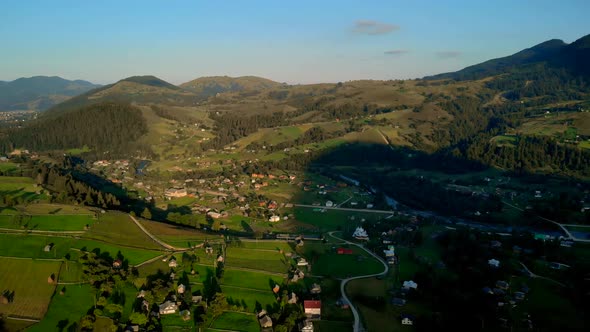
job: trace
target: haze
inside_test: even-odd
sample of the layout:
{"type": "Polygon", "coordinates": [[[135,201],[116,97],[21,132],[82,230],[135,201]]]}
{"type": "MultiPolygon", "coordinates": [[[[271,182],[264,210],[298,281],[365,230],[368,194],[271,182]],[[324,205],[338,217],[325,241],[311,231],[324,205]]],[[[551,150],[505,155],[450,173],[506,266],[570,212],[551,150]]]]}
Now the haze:
{"type": "Polygon", "coordinates": [[[559,38],[569,42],[590,31],[590,24],[585,16],[590,10],[589,1],[444,1],[361,1],[304,1],[288,2],[266,1],[225,3],[197,1],[102,1],[98,2],[74,1],[5,1],[0,6],[0,38],[2,42],[1,81],[37,75],[56,75],[71,79],[84,79],[104,85],[132,75],[152,74],[176,84],[201,76],[218,75],[255,75],[290,83],[336,82],[357,79],[403,79],[456,70],[491,58],[507,55],[550,38],[559,38]]]}

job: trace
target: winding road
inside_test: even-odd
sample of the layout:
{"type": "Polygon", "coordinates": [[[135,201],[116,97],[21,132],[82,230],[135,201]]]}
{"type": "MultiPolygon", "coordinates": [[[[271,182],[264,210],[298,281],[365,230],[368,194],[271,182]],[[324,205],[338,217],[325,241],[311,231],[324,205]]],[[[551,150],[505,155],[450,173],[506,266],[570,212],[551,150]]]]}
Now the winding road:
{"type": "Polygon", "coordinates": [[[389,267],[385,261],[380,257],[369,250],[365,248],[361,245],[348,241],[333,235],[334,231],[327,233],[332,237],[342,241],[347,244],[356,246],[360,248],[368,253],[382,263],[385,269],[384,271],[380,273],[358,276],[352,277],[342,280],[340,287],[343,299],[349,304],[354,317],[353,332],[360,332],[365,331],[362,325],[358,311],[354,306],[351,300],[347,296],[345,290],[346,285],[349,281],[357,279],[361,279],[365,278],[374,277],[387,274],[389,270],[389,267]]]}

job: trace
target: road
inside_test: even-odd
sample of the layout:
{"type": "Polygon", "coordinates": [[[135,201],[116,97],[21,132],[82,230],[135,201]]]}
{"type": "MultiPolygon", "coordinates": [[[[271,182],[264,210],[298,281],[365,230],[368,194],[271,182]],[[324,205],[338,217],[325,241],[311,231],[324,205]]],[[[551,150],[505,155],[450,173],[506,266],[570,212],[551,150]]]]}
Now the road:
{"type": "Polygon", "coordinates": [[[149,232],[134,216],[130,215],[129,216],[140,229],[149,237],[154,241],[163,247],[169,250],[176,251],[182,251],[187,249],[185,249],[177,248],[166,243],[162,241],[149,232]]]}
{"type": "Polygon", "coordinates": [[[346,285],[350,280],[360,279],[378,276],[387,274],[389,270],[389,266],[387,264],[383,259],[372,252],[365,248],[361,245],[348,241],[333,235],[334,231],[327,233],[332,237],[342,241],[347,244],[356,246],[365,251],[382,263],[385,269],[383,272],[379,273],[352,277],[342,280],[341,285],[341,293],[344,300],[349,304],[354,317],[353,332],[361,332],[365,331],[362,325],[358,311],[354,306],[352,302],[347,296],[345,290],[346,285]]]}
{"type": "MultiPolygon", "coordinates": [[[[564,226],[571,226],[568,224],[562,224],[553,220],[548,219],[540,216],[536,216],[539,218],[543,220],[556,225],[557,226],[567,235],[568,239],[572,240],[576,242],[585,242],[590,243],[590,239],[582,239],[575,236],[564,226]]],[[[520,211],[524,211],[523,209],[518,207],[503,200],[502,199],[502,203],[520,211]]],[[[573,226],[579,226],[577,225],[570,225],[573,226]]]]}
{"type": "Polygon", "coordinates": [[[343,211],[362,212],[372,213],[387,214],[392,214],[396,212],[397,211],[386,210],[364,209],[345,208],[339,207],[333,207],[319,206],[300,204],[293,204],[293,206],[298,207],[313,208],[331,210],[339,210],[343,211]]]}

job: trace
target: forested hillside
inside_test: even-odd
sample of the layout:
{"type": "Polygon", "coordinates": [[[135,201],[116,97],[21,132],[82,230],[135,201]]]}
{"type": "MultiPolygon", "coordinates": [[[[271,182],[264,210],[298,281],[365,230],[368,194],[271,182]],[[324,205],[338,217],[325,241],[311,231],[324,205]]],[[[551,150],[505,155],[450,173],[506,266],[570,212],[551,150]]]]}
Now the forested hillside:
{"type": "Polygon", "coordinates": [[[5,131],[0,139],[0,149],[5,152],[21,147],[36,151],[53,150],[87,147],[92,150],[111,151],[123,151],[129,149],[131,144],[147,131],[147,124],[140,111],[136,108],[127,104],[113,103],[99,103],[94,105],[86,107],[57,116],[32,122],[20,129],[12,129],[5,131]]]}

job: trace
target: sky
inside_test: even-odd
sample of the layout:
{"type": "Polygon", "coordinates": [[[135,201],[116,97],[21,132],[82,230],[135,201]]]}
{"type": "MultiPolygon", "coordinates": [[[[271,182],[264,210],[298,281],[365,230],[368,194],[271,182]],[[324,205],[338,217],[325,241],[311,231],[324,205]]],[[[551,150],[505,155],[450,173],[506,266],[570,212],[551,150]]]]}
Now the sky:
{"type": "Polygon", "coordinates": [[[0,2],[0,81],[39,75],[60,76],[69,79],[82,79],[101,84],[111,83],[132,75],[154,75],[177,85],[202,76],[226,75],[231,76],[254,75],[292,84],[299,83],[335,82],[362,79],[405,79],[457,70],[489,59],[508,55],[550,39],[561,39],[569,43],[590,33],[590,0],[444,0],[331,1],[327,0],[222,1],[138,0],[64,1],[5,0],[0,2]]]}

